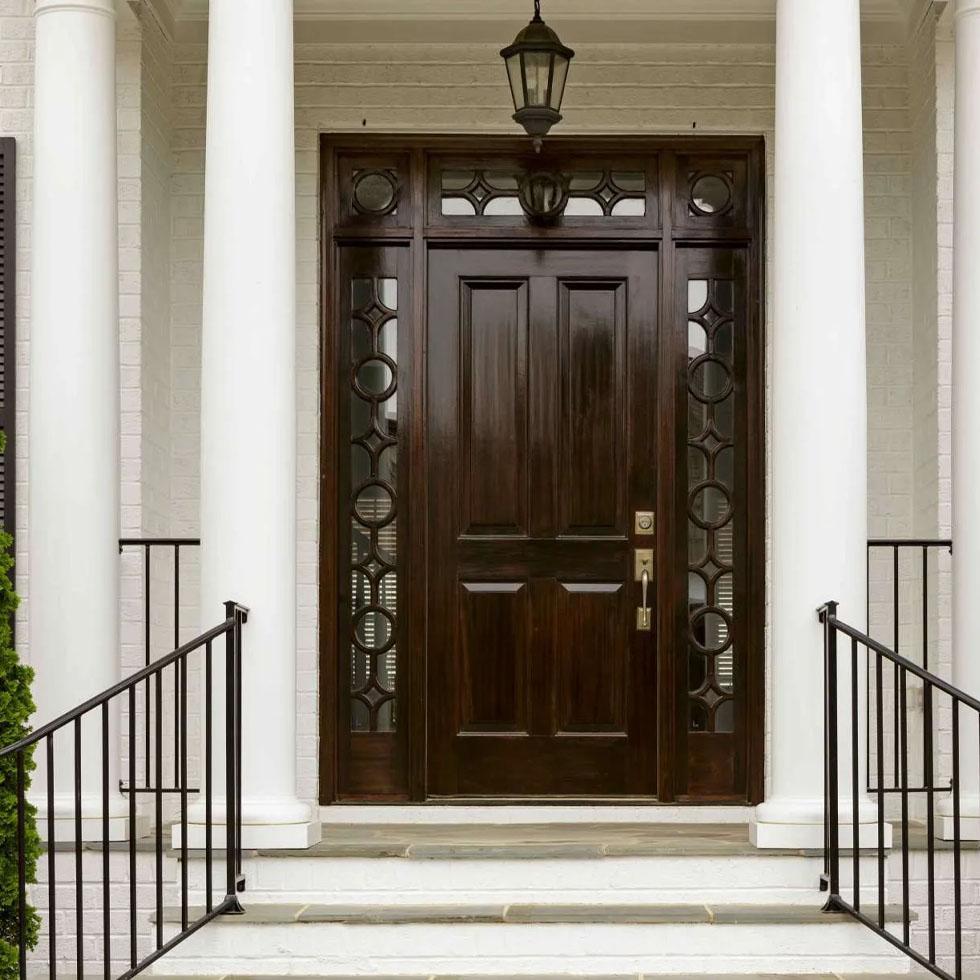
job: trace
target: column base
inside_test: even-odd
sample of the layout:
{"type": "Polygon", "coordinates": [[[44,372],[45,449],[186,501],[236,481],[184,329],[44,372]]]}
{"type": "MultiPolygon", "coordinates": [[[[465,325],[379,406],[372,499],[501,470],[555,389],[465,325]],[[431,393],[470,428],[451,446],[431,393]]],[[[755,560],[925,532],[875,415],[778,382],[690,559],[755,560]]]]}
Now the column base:
{"type": "MultiPolygon", "coordinates": [[[[823,850],[825,842],[823,804],[819,801],[772,801],[758,806],[750,824],[750,843],[760,849],[798,849],[823,850]]],[[[875,849],[878,845],[878,828],[876,810],[865,801],[859,808],[858,847],[875,849]]],[[[849,801],[843,801],[840,806],[839,844],[842,849],[851,848],[854,842],[851,805],[849,801]]],[[[892,827],[887,821],[884,825],[884,848],[892,847],[892,827]]]]}
{"type": "MultiPolygon", "coordinates": [[[[76,827],[74,801],[55,798],[53,836],[49,831],[46,801],[32,800],[37,809],[36,825],[41,842],[72,843],[76,840],[76,827]]],[[[103,840],[102,798],[82,798],[81,839],[82,843],[97,843],[103,840]]],[[[112,842],[128,841],[130,837],[129,807],[125,800],[114,798],[109,801],[108,840],[112,842]]],[[[149,831],[151,824],[148,817],[137,816],[134,829],[136,839],[145,836],[149,831]]]]}
{"type": "MultiPolygon", "coordinates": [[[[961,799],[960,805],[959,836],[961,841],[980,841],[980,797],[972,796],[961,799]]],[[[938,818],[936,825],[939,839],[947,841],[953,841],[955,837],[955,829],[953,815],[953,806],[951,798],[943,797],[937,807],[937,814],[938,818]]]]}
{"type": "MultiPolygon", "coordinates": [[[[980,817],[976,816],[960,817],[960,841],[980,841],[980,817]]],[[[955,837],[954,819],[950,816],[941,816],[937,822],[937,832],[939,839],[946,841],[953,841],[955,837]]]]}
{"type": "MultiPolygon", "coordinates": [[[[319,842],[322,836],[321,822],[311,813],[310,807],[297,801],[277,802],[267,804],[246,802],[243,808],[242,833],[242,848],[250,850],[265,849],[307,849],[319,842]]],[[[203,804],[195,804],[188,813],[187,846],[191,849],[204,849],[206,845],[206,830],[203,804]]],[[[225,807],[222,801],[215,803],[212,809],[211,846],[224,849],[226,836],[225,807]]],[[[182,845],[182,828],[178,822],[172,826],[172,846],[179,849],[182,845]]]]}
{"type": "MultiPolygon", "coordinates": [[[[54,822],[54,842],[59,844],[64,843],[74,843],[76,839],[76,827],[74,818],[56,818],[54,822]]],[[[103,824],[101,818],[82,818],[81,825],[81,843],[97,843],[103,841],[103,824]]],[[[129,840],[129,817],[112,817],[108,822],[109,842],[121,842],[129,840]]],[[[50,842],[47,819],[37,819],[37,827],[40,840],[44,843],[50,842]]],[[[144,821],[142,825],[138,817],[137,822],[137,839],[148,831],[148,824],[144,821]]]]}

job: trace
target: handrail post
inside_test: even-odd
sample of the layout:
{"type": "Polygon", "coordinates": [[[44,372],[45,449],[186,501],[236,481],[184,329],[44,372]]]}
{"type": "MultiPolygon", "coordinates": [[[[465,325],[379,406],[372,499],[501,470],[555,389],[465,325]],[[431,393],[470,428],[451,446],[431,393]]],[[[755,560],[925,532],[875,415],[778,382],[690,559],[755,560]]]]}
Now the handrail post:
{"type": "Polygon", "coordinates": [[[238,714],[240,702],[240,634],[242,621],[239,607],[232,601],[226,601],[225,606],[226,621],[231,620],[232,624],[225,633],[225,676],[226,778],[226,900],[228,914],[242,914],[244,910],[238,901],[238,882],[241,862],[240,851],[240,783],[241,773],[240,760],[241,746],[238,714]]]}
{"type": "Polygon", "coordinates": [[[837,601],[829,601],[819,611],[819,618],[824,628],[824,647],[826,698],[825,731],[825,872],[828,878],[829,895],[823,911],[839,911],[840,883],[839,801],[838,716],[838,673],[836,620],[838,605],[837,601]]]}

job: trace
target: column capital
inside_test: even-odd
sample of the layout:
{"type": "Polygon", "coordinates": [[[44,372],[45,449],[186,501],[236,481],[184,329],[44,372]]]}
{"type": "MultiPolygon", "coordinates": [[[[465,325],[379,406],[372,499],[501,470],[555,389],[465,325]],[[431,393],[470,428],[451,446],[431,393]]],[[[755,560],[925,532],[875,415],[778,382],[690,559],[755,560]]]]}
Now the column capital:
{"type": "Polygon", "coordinates": [[[955,16],[957,19],[971,15],[980,14],[980,0],[956,0],[955,5],[955,16]]]}
{"type": "Polygon", "coordinates": [[[116,13],[114,0],[36,0],[35,9],[35,17],[39,17],[43,14],[69,11],[101,14],[114,17],[116,13]]]}

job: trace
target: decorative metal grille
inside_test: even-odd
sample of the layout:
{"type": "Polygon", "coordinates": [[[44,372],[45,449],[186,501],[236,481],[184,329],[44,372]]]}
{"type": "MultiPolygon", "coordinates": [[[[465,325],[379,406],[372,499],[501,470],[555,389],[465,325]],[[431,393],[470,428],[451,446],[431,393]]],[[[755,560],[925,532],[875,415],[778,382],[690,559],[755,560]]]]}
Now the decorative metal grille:
{"type": "Polygon", "coordinates": [[[353,278],[351,286],[350,426],[351,440],[350,494],[351,550],[350,583],[351,610],[351,731],[394,731],[396,726],[395,697],[397,673],[397,488],[398,440],[397,417],[397,280],[393,278],[353,278]]]}
{"type": "Polygon", "coordinates": [[[736,682],[734,619],[734,530],[736,519],[733,497],[735,452],[734,441],[735,400],[734,377],[734,289],[731,280],[691,279],[688,285],[688,641],[690,724],[691,731],[728,732],[734,731],[734,691],[736,682]]]}
{"type": "MultiPolygon", "coordinates": [[[[463,169],[443,171],[441,181],[441,209],[444,216],[526,216],[530,213],[528,185],[537,175],[533,173],[517,173],[500,170],[463,169]]],[[[609,171],[574,171],[556,175],[564,184],[564,199],[552,209],[557,217],[643,217],[646,213],[646,176],[643,172],[609,171]]]]}

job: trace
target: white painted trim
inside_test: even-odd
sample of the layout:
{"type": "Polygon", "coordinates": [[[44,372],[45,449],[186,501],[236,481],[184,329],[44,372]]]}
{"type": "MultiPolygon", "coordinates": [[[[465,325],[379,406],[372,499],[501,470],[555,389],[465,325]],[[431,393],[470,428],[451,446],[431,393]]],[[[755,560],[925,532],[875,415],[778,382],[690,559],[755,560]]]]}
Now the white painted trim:
{"type": "Polygon", "coordinates": [[[116,11],[114,0],[36,0],[35,17],[39,17],[45,14],[57,12],[70,12],[97,13],[115,17],[116,11]]]}

